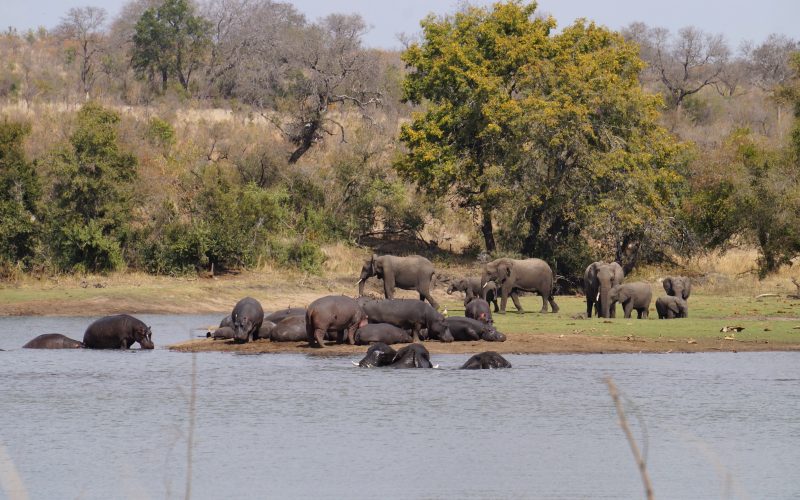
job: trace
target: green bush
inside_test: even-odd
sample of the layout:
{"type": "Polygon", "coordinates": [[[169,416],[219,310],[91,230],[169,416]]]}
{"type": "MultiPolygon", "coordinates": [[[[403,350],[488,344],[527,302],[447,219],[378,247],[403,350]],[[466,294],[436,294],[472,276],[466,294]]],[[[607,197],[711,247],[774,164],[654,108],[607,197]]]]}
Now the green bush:
{"type": "Polygon", "coordinates": [[[175,132],[172,126],[167,122],[157,117],[152,117],[148,122],[145,134],[145,137],[151,145],[161,147],[166,149],[172,146],[175,142],[175,132]]]}

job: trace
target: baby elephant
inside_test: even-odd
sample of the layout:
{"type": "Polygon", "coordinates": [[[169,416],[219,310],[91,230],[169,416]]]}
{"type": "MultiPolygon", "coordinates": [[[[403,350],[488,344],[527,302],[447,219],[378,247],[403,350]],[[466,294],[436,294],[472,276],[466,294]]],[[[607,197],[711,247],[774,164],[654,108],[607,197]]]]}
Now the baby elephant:
{"type": "Polygon", "coordinates": [[[684,318],[688,317],[688,307],[687,302],[678,296],[664,296],[657,299],[655,303],[655,307],[657,311],[659,319],[663,319],[684,318]]]}
{"type": "Polygon", "coordinates": [[[511,368],[512,366],[510,362],[509,362],[498,353],[493,351],[489,351],[473,355],[460,369],[488,369],[511,368]]]}
{"type": "Polygon", "coordinates": [[[623,309],[625,318],[630,318],[633,310],[636,309],[638,319],[642,319],[648,317],[650,303],[652,298],[652,289],[649,283],[641,282],[636,282],[613,286],[610,295],[611,307],[613,308],[617,302],[621,302],[623,309]]]}

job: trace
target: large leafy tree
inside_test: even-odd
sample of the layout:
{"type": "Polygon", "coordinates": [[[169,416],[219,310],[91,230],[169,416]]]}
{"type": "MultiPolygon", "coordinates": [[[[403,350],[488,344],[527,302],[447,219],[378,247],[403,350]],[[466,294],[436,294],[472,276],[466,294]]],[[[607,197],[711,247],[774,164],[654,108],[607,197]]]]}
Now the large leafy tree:
{"type": "MultiPolygon", "coordinates": [[[[487,250],[495,250],[493,224],[499,224],[505,249],[559,261],[559,256],[588,236],[607,242],[608,253],[635,236],[654,235],[648,225],[661,225],[676,202],[676,190],[682,179],[675,170],[681,148],[656,122],[660,98],[643,93],[637,79],[642,66],[636,47],[609,30],[581,20],[553,36],[554,20],[534,17],[536,3],[509,2],[496,4],[491,9],[471,7],[445,18],[427,18],[423,23],[423,41],[408,48],[403,57],[411,69],[405,83],[406,98],[427,105],[400,133],[409,153],[397,163],[399,171],[425,189],[454,197],[462,206],[480,207],[482,232],[487,250]]],[[[582,264],[574,262],[561,271],[573,272],[582,264]]]]}
{"type": "Polygon", "coordinates": [[[52,240],[64,268],[90,271],[101,271],[112,270],[123,265],[122,248],[131,216],[131,185],[136,176],[136,159],[132,154],[121,150],[117,137],[117,125],[120,119],[116,113],[91,102],[83,106],[78,114],[76,128],[69,140],[69,144],[52,155],[51,162],[52,174],[56,180],[53,186],[53,205],[50,219],[52,240]]]}
{"type": "Polygon", "coordinates": [[[0,235],[0,259],[14,264],[25,263],[33,256],[38,233],[37,206],[41,191],[39,181],[33,166],[25,157],[22,144],[25,136],[30,130],[30,125],[4,120],[0,125],[0,235]]]}
{"type": "Polygon", "coordinates": [[[211,23],[199,15],[195,14],[193,6],[188,0],[165,0],[160,6],[146,9],[136,24],[133,42],[132,65],[139,75],[153,81],[160,77],[162,91],[166,90],[170,78],[176,78],[184,90],[188,90],[193,72],[198,69],[206,56],[211,42],[211,23]]]}

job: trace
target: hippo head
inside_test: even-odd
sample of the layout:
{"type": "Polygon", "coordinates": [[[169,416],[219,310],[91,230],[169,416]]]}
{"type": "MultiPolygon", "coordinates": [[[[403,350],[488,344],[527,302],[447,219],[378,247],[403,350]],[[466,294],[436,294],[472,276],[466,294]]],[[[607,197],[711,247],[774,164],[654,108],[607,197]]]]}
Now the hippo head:
{"type": "Polygon", "coordinates": [[[134,337],[135,341],[139,343],[142,349],[154,349],[154,344],[152,340],[152,333],[150,327],[143,324],[134,328],[134,337]]]}
{"type": "Polygon", "coordinates": [[[388,366],[393,362],[396,356],[397,352],[385,343],[378,342],[370,346],[364,358],[359,362],[358,367],[373,367],[388,366]]]}
{"type": "Polygon", "coordinates": [[[251,318],[244,314],[238,316],[233,320],[234,340],[241,342],[248,342],[250,333],[253,329],[254,324],[251,318]]]}
{"type": "Polygon", "coordinates": [[[454,337],[450,331],[444,316],[439,313],[437,313],[436,317],[430,325],[427,333],[429,338],[441,341],[442,342],[454,342],[454,337]]]}
{"type": "Polygon", "coordinates": [[[506,336],[502,333],[496,330],[493,326],[487,325],[481,333],[481,338],[485,341],[503,342],[506,341],[506,336]]]}

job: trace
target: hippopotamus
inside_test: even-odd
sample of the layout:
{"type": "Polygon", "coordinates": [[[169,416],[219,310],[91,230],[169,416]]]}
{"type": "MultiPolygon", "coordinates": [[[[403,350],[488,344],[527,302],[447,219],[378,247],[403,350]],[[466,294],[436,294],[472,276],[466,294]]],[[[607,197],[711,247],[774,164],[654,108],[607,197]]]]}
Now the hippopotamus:
{"type": "Polygon", "coordinates": [[[461,369],[486,369],[509,368],[513,367],[510,362],[509,362],[498,353],[493,351],[486,352],[483,352],[475,355],[465,362],[461,369]]]}
{"type": "Polygon", "coordinates": [[[445,342],[452,342],[453,338],[447,327],[444,316],[427,303],[418,300],[398,299],[375,300],[366,298],[360,298],[359,302],[367,315],[370,323],[388,323],[400,328],[412,330],[414,343],[425,337],[420,334],[423,328],[427,329],[427,337],[445,342]]]}
{"type": "Polygon", "coordinates": [[[86,348],[99,349],[129,349],[136,341],[142,349],[153,349],[152,334],[150,327],[138,319],[126,314],[121,314],[98,319],[88,326],[84,334],[83,343],[86,348]]]}
{"type": "Polygon", "coordinates": [[[287,316],[276,324],[272,329],[269,337],[272,342],[290,342],[303,341],[308,339],[306,328],[306,320],[305,315],[301,316],[287,316]]]}
{"type": "Polygon", "coordinates": [[[493,325],[482,322],[474,319],[463,317],[448,317],[446,322],[451,333],[455,340],[462,341],[475,341],[479,340],[496,341],[506,341],[505,336],[496,330],[493,325]]]}
{"type": "Polygon", "coordinates": [[[271,313],[267,315],[263,318],[276,324],[288,317],[293,316],[305,316],[306,308],[287,308],[285,309],[279,310],[271,313]]]}
{"type": "Polygon", "coordinates": [[[219,324],[219,328],[228,327],[233,328],[233,322],[232,317],[230,314],[223,318],[219,324]]]}
{"type": "Polygon", "coordinates": [[[477,320],[489,324],[493,323],[492,315],[489,303],[485,300],[480,298],[475,298],[468,303],[465,307],[465,317],[477,320]]]}
{"type": "Polygon", "coordinates": [[[206,335],[207,338],[211,338],[215,340],[226,339],[233,339],[235,334],[233,328],[229,326],[223,326],[218,328],[213,332],[208,332],[206,335]]]}
{"type": "Polygon", "coordinates": [[[355,299],[344,296],[324,296],[311,303],[307,309],[305,314],[307,338],[310,346],[324,347],[323,341],[327,332],[336,333],[338,343],[343,343],[346,337],[348,344],[355,344],[355,331],[369,322],[367,316],[355,299]]]}
{"type": "Polygon", "coordinates": [[[258,339],[270,340],[272,331],[276,325],[276,323],[265,319],[262,324],[258,331],[258,339]]]}
{"type": "Polygon", "coordinates": [[[368,350],[364,358],[359,362],[358,366],[363,367],[381,367],[386,366],[394,368],[433,368],[430,359],[429,353],[423,345],[419,344],[410,344],[397,351],[383,343],[379,342],[372,345],[368,350]]]}
{"type": "Polygon", "coordinates": [[[403,329],[387,323],[370,323],[358,329],[355,334],[355,341],[357,345],[367,345],[372,343],[381,342],[387,345],[401,343],[411,343],[413,339],[410,333],[403,329]]]}
{"type": "Polygon", "coordinates": [[[264,315],[262,306],[257,300],[251,297],[245,297],[236,304],[231,314],[234,332],[234,340],[245,343],[251,340],[257,340],[259,329],[263,323],[264,315]]]}
{"type": "Polygon", "coordinates": [[[23,348],[42,349],[65,349],[84,348],[84,344],[78,341],[57,333],[50,333],[40,335],[31,340],[23,346],[23,348]]]}

